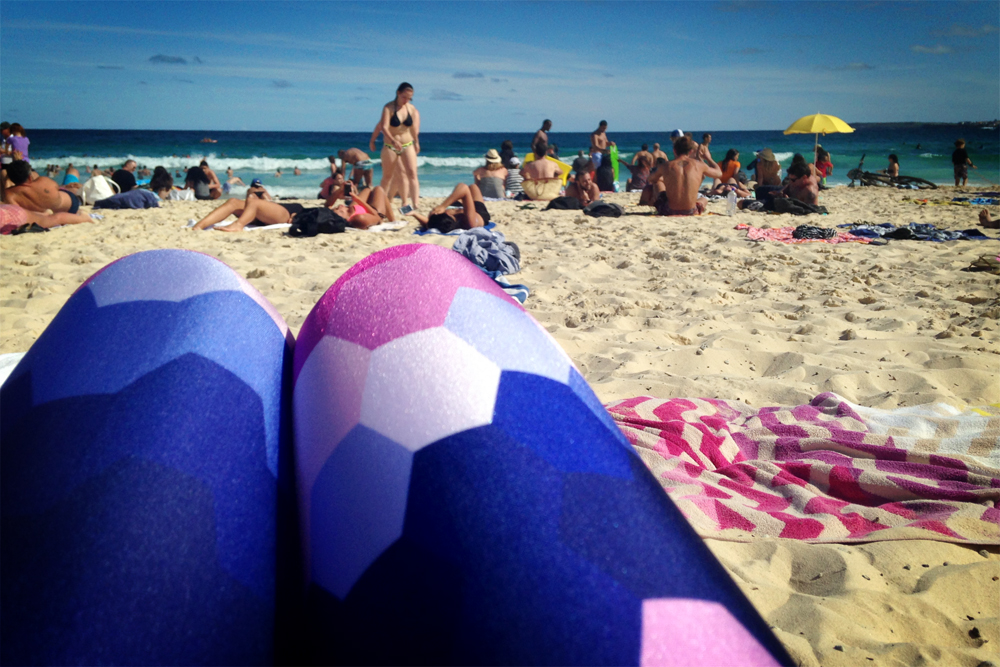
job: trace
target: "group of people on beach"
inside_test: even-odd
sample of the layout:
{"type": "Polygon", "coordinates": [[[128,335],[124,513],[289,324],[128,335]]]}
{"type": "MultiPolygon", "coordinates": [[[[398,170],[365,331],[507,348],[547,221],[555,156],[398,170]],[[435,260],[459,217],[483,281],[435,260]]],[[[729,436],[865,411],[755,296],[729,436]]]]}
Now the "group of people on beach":
{"type": "MultiPolygon", "coordinates": [[[[343,149],[329,157],[331,175],[322,182],[318,198],[346,225],[364,228],[395,218],[391,202],[401,199],[400,214],[413,215],[422,225],[442,229],[482,226],[491,220],[484,201],[508,199],[551,201],[562,196],[577,201],[580,208],[593,204],[606,192],[617,191],[616,166],[627,168],[626,192],[640,192],[639,204],[653,207],[662,216],[700,215],[706,208],[707,197],[736,196],[742,209],[773,211],[775,200],[789,198],[810,206],[818,205],[819,194],[834,167],[828,151],[817,145],[813,163],[796,153],[785,176],[771,148],[759,149],[744,171],[738,150],[729,149],[720,164],[715,162],[711,154],[712,134],[704,133],[699,144],[691,134],[677,129],[671,133],[673,159],[656,143],[642,145],[629,162],[618,157],[616,144],[607,135],[608,122],[602,120],[591,134],[589,154],[581,150],[571,166],[559,161],[558,147],[548,141],[553,122],[546,118],[532,138],[530,153],[522,163],[509,139],[484,154],[485,163],[472,172],[472,184],[458,183],[443,203],[427,214],[419,213],[420,189],[417,166],[420,149],[420,113],[413,104],[414,87],[405,82],[398,85],[394,98],[384,105],[369,141],[369,150],[374,153],[381,134],[381,183],[374,185],[374,164],[368,152],[356,147],[343,149]]],[[[91,221],[79,215],[81,172],[72,164],[67,165],[62,184],[54,182],[60,168],[50,166],[45,177],[32,171],[23,126],[2,122],[0,151],[5,155],[4,196],[6,226],[27,220],[43,227],[91,221]],[[9,207],[20,207],[16,215],[9,207]]],[[[136,173],[160,199],[218,200],[232,185],[246,185],[228,168],[225,185],[205,161],[174,176],[184,179],[184,187],[175,186],[174,177],[162,166],[151,172],[128,159],[119,169],[103,171],[96,166],[87,171],[92,178],[108,178],[122,194],[138,188],[136,173]]],[[[236,232],[251,224],[287,224],[306,209],[300,204],[275,203],[259,179],[253,179],[244,198],[230,198],[193,227],[206,230],[233,215],[237,222],[217,229],[236,232]]],[[[976,168],[959,139],[953,157],[956,186],[966,184],[968,167],[976,168]]],[[[885,174],[899,176],[899,158],[892,153],[885,174]]]]}

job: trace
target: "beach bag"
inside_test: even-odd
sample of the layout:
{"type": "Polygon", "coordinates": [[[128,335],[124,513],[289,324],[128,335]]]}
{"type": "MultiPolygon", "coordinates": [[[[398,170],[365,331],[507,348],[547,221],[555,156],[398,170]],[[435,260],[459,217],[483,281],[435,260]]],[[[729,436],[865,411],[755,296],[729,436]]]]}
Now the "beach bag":
{"type": "Polygon", "coordinates": [[[294,237],[313,237],[320,234],[344,233],[346,228],[346,220],[324,207],[305,209],[296,215],[288,234],[294,237]]]}
{"type": "Polygon", "coordinates": [[[560,196],[550,201],[548,205],[544,210],[579,210],[583,208],[579,199],[574,197],[564,196],[560,196]]]}
{"type": "Polygon", "coordinates": [[[584,214],[593,217],[619,217],[625,213],[624,208],[618,204],[601,201],[595,201],[583,209],[584,214]]]}
{"type": "Polygon", "coordinates": [[[102,175],[97,175],[91,177],[80,189],[79,196],[83,205],[92,204],[100,200],[111,197],[120,192],[120,188],[118,184],[102,175]]]}

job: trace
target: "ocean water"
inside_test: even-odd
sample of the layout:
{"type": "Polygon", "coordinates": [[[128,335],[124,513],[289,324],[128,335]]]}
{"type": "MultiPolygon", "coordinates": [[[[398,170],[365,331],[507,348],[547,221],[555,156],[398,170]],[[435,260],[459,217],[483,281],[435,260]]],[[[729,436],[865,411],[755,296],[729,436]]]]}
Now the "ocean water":
{"type": "MultiPolygon", "coordinates": [[[[366,149],[369,133],[88,130],[29,130],[30,156],[37,169],[47,164],[116,167],[130,158],[147,167],[163,166],[174,172],[196,165],[204,157],[223,180],[228,166],[247,183],[258,177],[272,193],[282,197],[315,198],[322,180],[330,174],[327,156],[349,146],[366,149]],[[206,135],[218,141],[213,144],[199,143],[206,135]],[[284,174],[278,179],[274,175],[279,167],[284,174]],[[292,175],[296,166],[303,172],[298,176],[292,175]]],[[[982,129],[966,125],[856,125],[856,133],[820,136],[820,143],[831,153],[834,171],[827,184],[848,184],[846,172],[858,166],[863,154],[865,170],[885,169],[889,152],[899,155],[902,174],[919,177],[941,184],[953,184],[951,156],[956,138],[965,138],[970,156],[979,169],[970,171],[969,184],[991,189],[1000,181],[1000,133],[995,129],[982,129]]],[[[510,138],[518,155],[524,157],[534,133],[422,133],[422,151],[417,162],[422,196],[445,196],[457,182],[472,183],[472,171],[484,163],[483,154],[510,138]]],[[[785,135],[780,131],[708,131],[713,134],[712,155],[719,162],[730,148],[740,151],[744,166],[752,160],[754,151],[769,146],[786,168],[796,151],[812,159],[813,135],[785,135]]],[[[618,145],[621,156],[627,160],[644,144],[660,143],[669,154],[669,130],[642,132],[614,132],[612,127],[607,134],[618,145]]],[[[558,145],[561,158],[568,162],[589,146],[589,133],[552,133],[549,142],[558,145]]],[[[381,178],[378,152],[372,154],[377,184],[381,178]]],[[[240,197],[246,189],[235,187],[230,194],[240,197]]],[[[622,168],[620,179],[623,185],[629,171],[622,168]]],[[[693,132],[699,142],[703,130],[693,132]]]]}

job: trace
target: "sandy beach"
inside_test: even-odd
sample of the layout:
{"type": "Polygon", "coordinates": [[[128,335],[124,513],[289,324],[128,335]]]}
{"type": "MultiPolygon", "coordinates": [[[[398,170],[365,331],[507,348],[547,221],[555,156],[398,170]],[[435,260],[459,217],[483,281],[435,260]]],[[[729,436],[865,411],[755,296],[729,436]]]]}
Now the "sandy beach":
{"type": "MultiPolygon", "coordinates": [[[[522,271],[511,278],[532,289],[524,307],[553,335],[605,403],[634,396],[722,398],[760,406],[804,404],[821,392],[833,392],[858,405],[886,409],[940,402],[959,408],[1000,402],[1000,275],[961,271],[982,254],[1000,254],[1000,241],[931,242],[892,240],[887,245],[754,242],[736,224],[773,228],[808,224],[825,227],[854,222],[931,223],[945,230],[975,229],[980,206],[920,205],[907,199],[949,200],[980,188],[944,188],[923,192],[837,187],[821,194],[830,215],[792,216],[745,212],[725,216],[726,201],[711,201],[708,215],[697,218],[663,218],[636,204],[637,193],[605,196],[626,207],[626,217],[594,219],[575,211],[542,211],[542,203],[489,202],[496,228],[521,247],[522,271]]],[[[1000,665],[1000,550],[996,544],[967,546],[927,540],[819,545],[776,539],[745,543],[707,540],[711,548],[801,665],[1000,665]]],[[[388,246],[417,242],[451,246],[453,237],[413,235],[414,223],[396,232],[350,232],[299,240],[270,229],[231,234],[189,231],[184,225],[214,209],[214,202],[170,202],[155,210],[101,211],[104,221],[0,239],[0,352],[26,352],[80,283],[107,263],[134,252],[158,248],[184,248],[216,256],[246,278],[279,310],[295,334],[322,293],[357,260],[388,246]]],[[[440,201],[426,198],[425,210],[440,201]]]]}

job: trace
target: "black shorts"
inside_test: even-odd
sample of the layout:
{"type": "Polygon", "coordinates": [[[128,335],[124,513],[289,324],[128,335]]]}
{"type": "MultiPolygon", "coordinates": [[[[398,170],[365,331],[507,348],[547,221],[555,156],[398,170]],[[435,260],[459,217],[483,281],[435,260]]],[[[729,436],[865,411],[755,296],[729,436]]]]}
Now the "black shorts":
{"type": "Polygon", "coordinates": [[[491,220],[490,214],[486,207],[484,203],[479,201],[475,201],[474,204],[476,211],[483,220],[484,224],[488,224],[491,220]]]}

